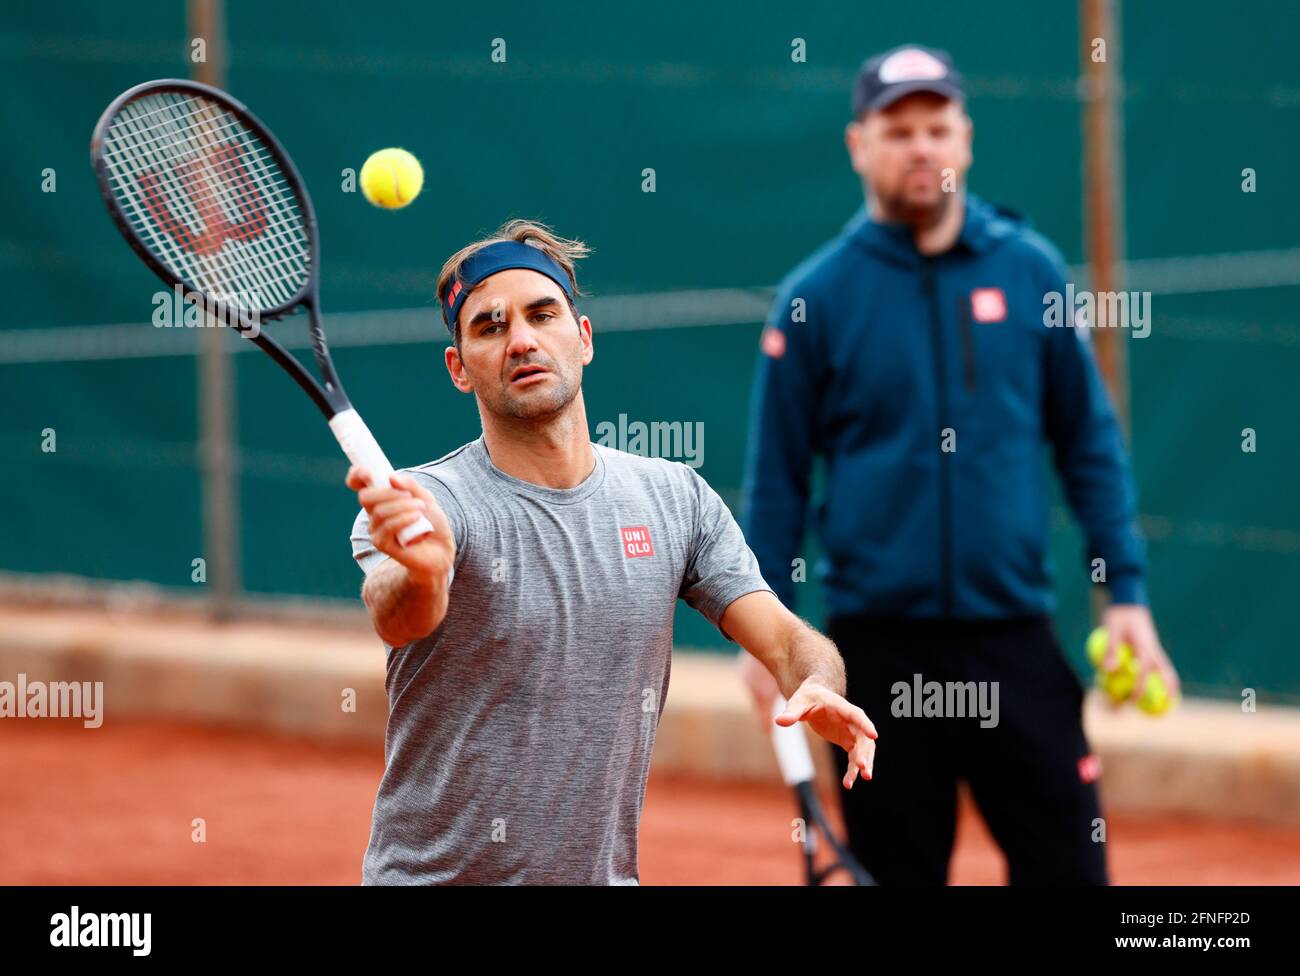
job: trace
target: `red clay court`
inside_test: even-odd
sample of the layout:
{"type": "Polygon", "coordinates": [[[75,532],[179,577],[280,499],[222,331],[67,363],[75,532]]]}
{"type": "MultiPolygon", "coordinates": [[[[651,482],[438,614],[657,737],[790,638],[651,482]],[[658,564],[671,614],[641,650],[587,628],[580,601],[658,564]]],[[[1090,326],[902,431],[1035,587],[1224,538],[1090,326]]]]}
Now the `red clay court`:
{"type": "MultiPolygon", "coordinates": [[[[0,723],[0,775],[8,788],[0,825],[0,882],[7,884],[357,884],[373,798],[383,768],[380,748],[330,744],[280,735],[147,720],[113,721],[90,733],[77,722],[30,719],[0,723]],[[191,841],[195,817],[206,820],[206,843],[191,841]]],[[[793,806],[783,786],[723,784],[651,774],[641,833],[642,882],[649,885],[800,884],[800,865],[789,835],[793,806]]],[[[1112,816],[1109,821],[1112,879],[1119,884],[1300,884],[1300,831],[1202,818],[1112,816]]],[[[977,815],[968,808],[961,818],[952,880],[960,884],[998,884],[1004,879],[1001,859],[977,815]]]]}

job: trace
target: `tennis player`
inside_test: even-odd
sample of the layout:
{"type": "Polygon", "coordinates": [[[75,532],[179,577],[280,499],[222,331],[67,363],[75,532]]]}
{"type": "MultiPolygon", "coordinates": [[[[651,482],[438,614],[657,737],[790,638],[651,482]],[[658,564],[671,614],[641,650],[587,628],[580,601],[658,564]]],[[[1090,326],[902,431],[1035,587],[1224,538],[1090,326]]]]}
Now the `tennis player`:
{"type": "Polygon", "coordinates": [[[833,643],[788,611],[767,585],[732,515],[709,485],[685,464],[631,455],[591,443],[580,381],[594,354],[591,321],[577,312],[575,263],[588,249],[531,222],[513,221],[447,260],[437,287],[452,342],[444,356],[455,388],[475,395],[483,436],[428,464],[393,476],[391,485],[369,487],[369,472],[353,468],[347,477],[363,508],[352,531],[353,553],[366,574],[362,595],[376,630],[388,647],[386,685],[390,703],[383,774],[363,869],[366,884],[470,883],[637,884],[638,826],[656,728],[668,686],[674,607],[679,596],[762,662],[791,701],[779,724],[803,721],[846,753],[843,787],[872,774],[875,730],[863,711],[845,701],[842,661],[833,643]],[[423,513],[436,530],[408,548],[396,543],[397,532],[423,513]]]}
{"type": "MultiPolygon", "coordinates": [[[[1012,883],[1105,883],[1107,877],[1097,780],[1101,770],[1081,726],[1082,689],[1053,633],[1045,454],[1050,453],[1086,539],[1088,572],[1112,600],[1103,615],[1112,641],[1131,644],[1144,672],[1159,672],[1176,693],[1177,679],[1146,604],[1144,545],[1135,526],[1136,495],[1122,438],[1091,353],[1086,323],[1045,324],[1045,300],[1066,293],[1066,266],[1056,248],[1016,216],[965,191],[974,134],[960,78],[947,52],[909,45],[870,58],[858,74],[845,144],[867,201],[839,235],[786,277],[762,338],[743,509],[746,534],[765,577],[793,608],[792,562],[801,552],[814,458],[825,460],[824,500],[816,509],[830,614],[827,630],[847,660],[849,696],[872,714],[891,748],[868,789],[840,794],[851,848],[881,884],[946,882],[955,833],[958,783],[965,781],[1008,861],[1012,883]],[[942,689],[944,711],[916,701],[918,686],[942,689]]],[[[768,676],[744,663],[762,715],[777,692],[768,676]]]]}

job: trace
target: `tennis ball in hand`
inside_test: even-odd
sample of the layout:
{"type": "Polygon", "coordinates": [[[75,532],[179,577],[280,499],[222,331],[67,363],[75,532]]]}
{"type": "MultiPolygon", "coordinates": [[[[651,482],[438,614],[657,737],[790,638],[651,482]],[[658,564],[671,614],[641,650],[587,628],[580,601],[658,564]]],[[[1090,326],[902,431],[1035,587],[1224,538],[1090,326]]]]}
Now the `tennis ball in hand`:
{"type": "Polygon", "coordinates": [[[1163,714],[1169,710],[1174,701],[1169,694],[1163,677],[1157,672],[1153,672],[1148,675],[1138,702],[1138,708],[1145,713],[1158,716],[1163,714]]]}
{"type": "Polygon", "coordinates": [[[360,182],[363,195],[371,204],[388,209],[396,209],[404,207],[417,197],[423,185],[423,171],[419,162],[411,153],[399,148],[387,148],[374,153],[365,161],[360,174],[360,182]]]}
{"type": "Polygon", "coordinates": [[[1136,686],[1139,665],[1130,645],[1121,643],[1117,650],[1117,664],[1114,669],[1104,672],[1103,670],[1108,642],[1108,633],[1104,627],[1098,627],[1092,631],[1087,640],[1086,649],[1089,660],[1097,672],[1098,683],[1114,703],[1119,704],[1131,696],[1136,686]]]}

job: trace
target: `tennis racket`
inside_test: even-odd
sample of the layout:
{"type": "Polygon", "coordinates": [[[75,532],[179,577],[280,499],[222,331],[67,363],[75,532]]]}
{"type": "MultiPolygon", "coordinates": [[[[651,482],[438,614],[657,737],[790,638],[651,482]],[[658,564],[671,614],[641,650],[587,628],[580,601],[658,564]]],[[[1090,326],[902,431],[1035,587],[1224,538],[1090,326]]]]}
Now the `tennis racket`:
{"type": "MultiPolygon", "coordinates": [[[[795,792],[800,816],[804,825],[801,851],[805,867],[806,886],[819,886],[838,871],[846,872],[856,886],[875,886],[875,880],[859,863],[839,839],[825,814],[814,787],[815,769],[801,722],[788,727],[773,726],[771,736],[783,779],[795,792]],[[819,848],[819,835],[836,859],[821,869],[816,864],[819,848]]],[[[786,709],[786,699],[778,694],[774,707],[773,718],[786,709]]]]}
{"type": "MultiPolygon", "coordinates": [[[[387,486],[394,469],[346,395],[333,364],[320,321],[317,224],[308,193],[293,162],[277,140],[245,106],[217,88],[185,80],[146,81],[113,99],[96,125],[91,142],[91,159],[102,196],[116,225],[138,256],[166,283],[202,300],[209,314],[258,345],[287,372],[319,408],[350,462],[368,470],[375,484],[387,486]],[[320,381],[261,326],[304,309],[320,381]]],[[[424,516],[398,533],[404,546],[434,530],[424,516]]]]}

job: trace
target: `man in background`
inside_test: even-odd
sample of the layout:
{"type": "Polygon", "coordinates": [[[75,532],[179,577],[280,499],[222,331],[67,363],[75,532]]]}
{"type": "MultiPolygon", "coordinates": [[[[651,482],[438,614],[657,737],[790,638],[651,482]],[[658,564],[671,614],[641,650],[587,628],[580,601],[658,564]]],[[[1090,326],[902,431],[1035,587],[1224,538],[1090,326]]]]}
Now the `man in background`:
{"type": "MultiPolygon", "coordinates": [[[[959,76],[946,52],[908,45],[867,60],[856,81],[845,144],[867,200],[840,235],[798,266],[783,282],[762,338],[742,505],[744,529],[765,578],[788,606],[794,607],[793,565],[801,552],[814,458],[823,458],[825,477],[815,523],[826,555],[820,568],[829,606],[827,632],[846,658],[848,698],[870,713],[886,745],[867,789],[840,793],[850,846],[880,883],[944,884],[955,835],[958,783],[964,780],[1007,858],[1010,882],[1107,883],[1097,784],[1100,768],[1085,739],[1081,714],[1083,688],[1063,656],[1050,622],[1053,600],[1048,568],[1048,496],[1043,451],[1047,447],[1087,542],[1087,563],[1110,592],[1104,618],[1112,643],[1129,642],[1144,671],[1159,670],[1175,695],[1178,683],[1146,605],[1144,547],[1134,525],[1136,500],[1122,439],[1081,323],[1043,324],[1045,295],[1065,292],[1065,267],[1058,250],[1014,215],[965,192],[974,135],[959,76]],[[980,715],[934,717],[913,701],[913,690],[929,682],[978,692],[980,715]]],[[[765,717],[776,690],[765,670],[747,659],[746,678],[765,717]]]]}

